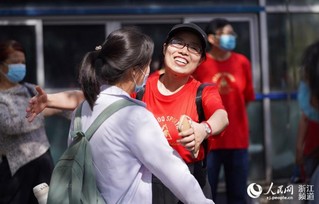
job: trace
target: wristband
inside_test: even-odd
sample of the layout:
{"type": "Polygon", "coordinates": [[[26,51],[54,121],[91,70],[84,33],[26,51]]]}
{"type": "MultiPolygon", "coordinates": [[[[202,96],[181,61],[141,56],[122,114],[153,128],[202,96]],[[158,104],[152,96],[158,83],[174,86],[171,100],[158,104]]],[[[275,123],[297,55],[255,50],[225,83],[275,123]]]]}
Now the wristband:
{"type": "Polygon", "coordinates": [[[212,135],[212,129],[210,125],[207,121],[203,121],[203,122],[200,123],[203,124],[204,124],[205,128],[205,130],[208,136],[212,135]]]}

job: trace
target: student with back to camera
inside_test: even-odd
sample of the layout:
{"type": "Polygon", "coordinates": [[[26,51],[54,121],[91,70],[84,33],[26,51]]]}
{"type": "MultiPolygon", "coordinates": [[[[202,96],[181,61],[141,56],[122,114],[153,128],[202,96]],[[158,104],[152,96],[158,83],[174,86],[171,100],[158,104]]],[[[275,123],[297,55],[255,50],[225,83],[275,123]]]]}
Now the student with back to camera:
{"type": "MultiPolygon", "coordinates": [[[[98,51],[89,52],[85,57],[82,63],[79,80],[86,100],[83,105],[82,112],[82,126],[84,131],[104,108],[113,102],[123,98],[134,102],[139,105],[123,108],[106,120],[90,141],[99,190],[107,203],[152,203],[152,174],[156,175],[174,194],[178,199],[185,203],[213,203],[213,201],[206,199],[196,179],[190,174],[189,170],[177,152],[170,147],[158,123],[151,112],[146,109],[143,102],[129,96],[140,87],[146,79],[150,71],[149,67],[153,50],[153,43],[149,37],[132,28],[123,28],[111,33],[98,51]]],[[[39,93],[39,97],[47,98],[48,95],[39,93]]],[[[180,142],[184,142],[182,138],[180,142]]]]}

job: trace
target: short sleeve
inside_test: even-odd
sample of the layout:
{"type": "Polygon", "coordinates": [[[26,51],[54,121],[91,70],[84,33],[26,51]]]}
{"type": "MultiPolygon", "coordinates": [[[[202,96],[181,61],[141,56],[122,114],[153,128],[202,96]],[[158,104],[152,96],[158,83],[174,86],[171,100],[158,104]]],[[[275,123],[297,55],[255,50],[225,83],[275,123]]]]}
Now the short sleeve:
{"type": "Polygon", "coordinates": [[[311,106],[310,101],[310,91],[308,85],[303,81],[301,81],[299,85],[298,92],[298,103],[301,110],[305,115],[308,118],[315,121],[319,121],[319,111],[316,110],[311,106]]]}
{"type": "Polygon", "coordinates": [[[219,109],[225,109],[220,95],[218,89],[219,88],[215,85],[212,85],[205,87],[202,94],[202,103],[205,115],[205,118],[210,118],[211,114],[212,116],[214,112],[219,109]]]}

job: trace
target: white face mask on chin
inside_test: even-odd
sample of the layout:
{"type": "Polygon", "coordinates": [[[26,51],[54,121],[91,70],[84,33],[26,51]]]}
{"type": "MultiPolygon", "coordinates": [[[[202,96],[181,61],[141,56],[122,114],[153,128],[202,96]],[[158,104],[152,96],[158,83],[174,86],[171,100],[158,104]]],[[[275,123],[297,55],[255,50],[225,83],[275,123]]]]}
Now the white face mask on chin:
{"type": "Polygon", "coordinates": [[[137,92],[141,91],[144,87],[148,78],[149,75],[144,73],[142,70],[144,76],[143,81],[141,85],[137,85],[136,81],[135,84],[135,90],[133,91],[137,92]]]}

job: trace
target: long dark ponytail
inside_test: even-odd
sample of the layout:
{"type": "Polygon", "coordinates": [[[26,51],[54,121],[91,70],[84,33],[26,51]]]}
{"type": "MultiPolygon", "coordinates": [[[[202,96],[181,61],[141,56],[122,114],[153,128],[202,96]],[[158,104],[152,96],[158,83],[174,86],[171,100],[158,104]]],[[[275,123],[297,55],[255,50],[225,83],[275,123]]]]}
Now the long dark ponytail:
{"type": "Polygon", "coordinates": [[[126,80],[125,76],[128,70],[133,69],[143,69],[150,63],[153,52],[154,44],[150,37],[142,33],[135,27],[127,27],[115,31],[110,34],[102,46],[98,46],[96,51],[93,51],[86,54],[82,61],[79,76],[79,83],[86,99],[92,109],[100,91],[100,86],[104,84],[114,85],[121,81],[126,80]]]}

